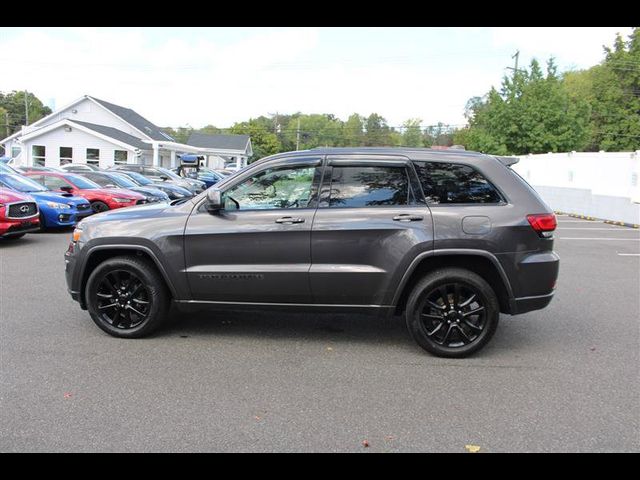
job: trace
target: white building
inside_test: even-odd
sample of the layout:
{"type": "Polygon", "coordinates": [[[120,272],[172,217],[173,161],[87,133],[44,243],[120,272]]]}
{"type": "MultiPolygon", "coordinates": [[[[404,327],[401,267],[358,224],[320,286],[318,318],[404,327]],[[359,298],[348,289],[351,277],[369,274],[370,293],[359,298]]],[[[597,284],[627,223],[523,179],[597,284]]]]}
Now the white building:
{"type": "Polygon", "coordinates": [[[177,166],[177,155],[184,153],[203,155],[212,166],[222,167],[216,159],[220,158],[227,161],[234,161],[239,169],[246,165],[249,157],[253,154],[249,137],[244,135],[205,136],[225,138],[209,138],[205,146],[178,143],[169,135],[133,110],[86,95],[0,141],[7,155],[15,159],[15,164],[24,166],[39,165],[55,167],[67,163],[88,163],[107,168],[115,164],[138,163],[168,167],[177,166]]]}

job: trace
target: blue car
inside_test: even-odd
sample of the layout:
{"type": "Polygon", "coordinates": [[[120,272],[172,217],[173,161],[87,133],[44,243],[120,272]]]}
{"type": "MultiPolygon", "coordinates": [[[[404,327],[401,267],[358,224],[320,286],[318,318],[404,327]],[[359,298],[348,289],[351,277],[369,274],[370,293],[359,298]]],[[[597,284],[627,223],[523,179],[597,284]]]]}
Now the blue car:
{"type": "MultiPolygon", "coordinates": [[[[4,162],[0,161],[0,174],[20,174],[20,172],[11,166],[4,162]]],[[[2,160],[2,158],[8,158],[3,156],[0,160],[2,160]]]]}
{"type": "Polygon", "coordinates": [[[26,193],[34,198],[40,210],[40,224],[41,228],[55,227],[68,227],[76,225],[81,219],[93,213],[90,203],[82,197],[73,196],[67,193],[54,192],[30,178],[21,175],[0,173],[0,187],[5,187],[19,192],[26,193]]]}

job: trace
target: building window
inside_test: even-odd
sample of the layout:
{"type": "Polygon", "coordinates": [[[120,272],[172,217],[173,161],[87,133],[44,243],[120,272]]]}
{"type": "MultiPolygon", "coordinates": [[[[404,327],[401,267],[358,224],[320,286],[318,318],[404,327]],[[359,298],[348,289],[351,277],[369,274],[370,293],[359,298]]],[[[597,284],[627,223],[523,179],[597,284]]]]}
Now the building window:
{"type": "Polygon", "coordinates": [[[16,158],[21,152],[21,148],[19,147],[13,146],[11,149],[11,156],[12,158],[16,158]]]}
{"type": "Polygon", "coordinates": [[[86,151],[86,163],[89,164],[98,165],[99,163],[99,149],[91,148],[87,148],[86,151]]]}
{"type": "Polygon", "coordinates": [[[32,148],[32,158],[34,166],[45,166],[45,156],[46,150],[45,146],[35,145],[32,148]]]}
{"type": "Polygon", "coordinates": [[[72,147],[60,147],[59,150],[59,157],[60,165],[66,165],[64,164],[72,163],[72,147]]]}
{"type": "Polygon", "coordinates": [[[569,171],[568,174],[568,180],[569,182],[573,182],[574,178],[574,173],[573,171],[569,171]]]}
{"type": "Polygon", "coordinates": [[[631,180],[631,185],[635,187],[636,186],[638,186],[638,174],[636,173],[632,173],[631,180]]]}
{"type": "Polygon", "coordinates": [[[127,162],[127,151],[121,150],[114,150],[114,163],[117,164],[126,164],[127,162]]]}

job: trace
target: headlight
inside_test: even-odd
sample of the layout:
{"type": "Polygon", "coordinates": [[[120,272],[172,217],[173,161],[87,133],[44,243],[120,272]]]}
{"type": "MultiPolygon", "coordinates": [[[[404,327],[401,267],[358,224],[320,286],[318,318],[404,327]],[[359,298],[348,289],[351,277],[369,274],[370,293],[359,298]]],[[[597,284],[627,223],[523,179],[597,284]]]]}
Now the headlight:
{"type": "Polygon", "coordinates": [[[72,208],[68,205],[50,201],[45,203],[47,204],[47,206],[51,208],[64,210],[66,209],[70,209],[72,208]]]}
{"type": "Polygon", "coordinates": [[[73,232],[72,237],[73,242],[78,242],[83,232],[84,224],[83,226],[81,222],[76,225],[76,226],[73,232]]]}
{"type": "Polygon", "coordinates": [[[118,203],[129,203],[135,200],[132,199],[124,198],[114,198],[113,200],[118,203]]]}

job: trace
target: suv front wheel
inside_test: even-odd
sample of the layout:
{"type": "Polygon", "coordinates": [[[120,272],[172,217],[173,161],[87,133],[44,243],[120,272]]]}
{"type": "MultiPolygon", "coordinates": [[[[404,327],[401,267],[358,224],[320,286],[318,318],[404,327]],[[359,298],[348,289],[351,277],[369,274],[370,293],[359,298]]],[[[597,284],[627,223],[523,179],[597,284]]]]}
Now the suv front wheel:
{"type": "Polygon", "coordinates": [[[405,314],[408,330],[416,342],[424,349],[437,356],[455,358],[468,356],[484,347],[495,333],[499,318],[499,304],[495,293],[489,284],[481,277],[475,273],[461,268],[447,268],[428,273],[413,289],[409,297],[405,314]]]}
{"type": "Polygon", "coordinates": [[[169,306],[169,296],[164,281],[155,267],[142,258],[130,256],[110,258],[97,266],[88,279],[85,293],[89,313],[98,327],[113,336],[125,338],[137,338],[145,336],[157,329],[165,320],[169,306]]]}

